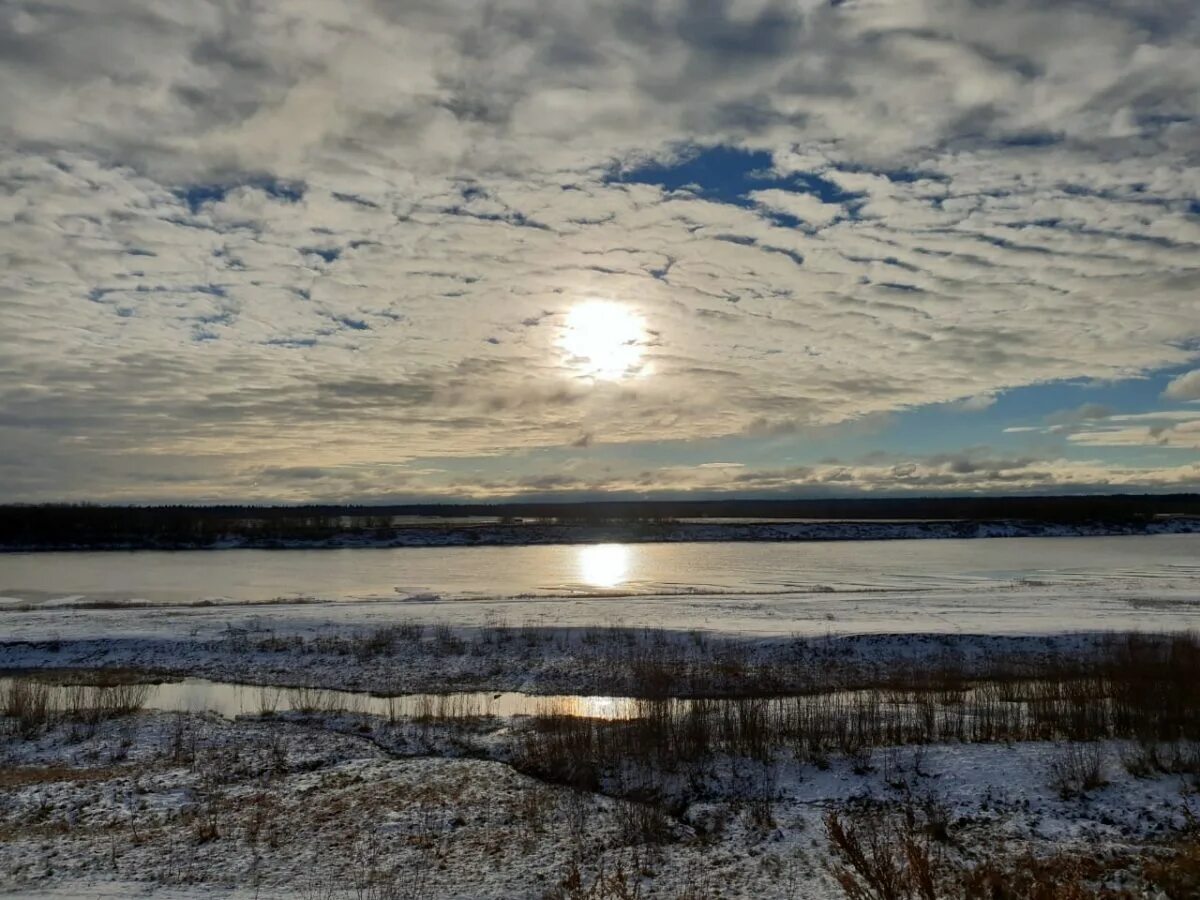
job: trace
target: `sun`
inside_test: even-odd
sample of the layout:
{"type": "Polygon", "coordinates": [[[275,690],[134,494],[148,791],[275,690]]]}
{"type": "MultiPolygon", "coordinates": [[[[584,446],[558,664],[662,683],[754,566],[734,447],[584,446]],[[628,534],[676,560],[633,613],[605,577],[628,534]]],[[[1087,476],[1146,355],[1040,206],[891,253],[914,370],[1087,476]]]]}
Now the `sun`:
{"type": "Polygon", "coordinates": [[[629,308],[618,303],[593,299],[573,307],[567,314],[561,345],[569,364],[582,376],[605,380],[615,380],[647,373],[643,361],[643,350],[647,337],[644,320],[629,308]]]}

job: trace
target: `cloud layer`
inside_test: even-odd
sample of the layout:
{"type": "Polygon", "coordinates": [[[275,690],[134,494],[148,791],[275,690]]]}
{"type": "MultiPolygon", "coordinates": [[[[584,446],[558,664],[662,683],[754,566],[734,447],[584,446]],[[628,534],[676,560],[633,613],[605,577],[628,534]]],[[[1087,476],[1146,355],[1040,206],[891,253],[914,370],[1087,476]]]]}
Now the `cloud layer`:
{"type": "MultiPolygon", "coordinates": [[[[969,415],[1009,388],[1066,379],[1118,379],[1195,362],[1200,346],[1200,24],[1191,0],[788,2],[757,0],[413,2],[10,3],[0,10],[0,482],[6,499],[73,497],[292,499],[548,490],[506,473],[506,459],[551,448],[799,434],[928,404],[956,404],[969,415]],[[584,377],[560,349],[569,310],[595,297],[627,304],[647,324],[642,356],[653,375],[608,383],[584,377]],[[491,457],[474,476],[441,477],[431,459],[491,457]],[[700,182],[671,179],[691,164],[700,182]]],[[[846,487],[982,489],[1080,483],[1196,485],[1195,470],[1074,461],[952,472],[915,454],[908,463],[854,467],[846,487]]],[[[800,482],[776,468],[682,474],[665,463],[648,479],[547,473],[563,489],[791,489],[800,482]]],[[[1154,422],[1112,425],[1071,435],[1076,445],[1197,447],[1190,421],[1153,435],[1154,422]]],[[[1166,388],[1173,402],[1197,399],[1194,370],[1166,388]]]]}

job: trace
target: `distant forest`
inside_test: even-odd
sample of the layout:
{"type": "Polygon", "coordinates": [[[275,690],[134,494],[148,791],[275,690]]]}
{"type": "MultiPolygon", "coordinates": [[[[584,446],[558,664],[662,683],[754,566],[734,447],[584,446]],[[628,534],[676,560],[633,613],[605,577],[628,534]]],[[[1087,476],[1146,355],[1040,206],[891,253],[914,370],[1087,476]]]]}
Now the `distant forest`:
{"type": "MultiPolygon", "coordinates": [[[[383,535],[398,527],[397,518],[427,518],[427,528],[445,527],[444,519],[487,518],[503,526],[520,527],[529,523],[585,526],[627,523],[665,523],[683,519],[728,518],[870,520],[1017,520],[1058,523],[1145,521],[1159,516],[1200,516],[1200,494],[1161,495],[877,498],[864,499],[628,501],[560,503],[428,504],[377,506],[327,505],[293,506],[117,506],[60,504],[0,506],[0,545],[11,549],[42,546],[209,546],[225,539],[318,541],[345,532],[383,535]]],[[[455,528],[470,527],[468,523],[456,522],[455,528]]],[[[404,528],[422,527],[409,521],[404,528]]]]}

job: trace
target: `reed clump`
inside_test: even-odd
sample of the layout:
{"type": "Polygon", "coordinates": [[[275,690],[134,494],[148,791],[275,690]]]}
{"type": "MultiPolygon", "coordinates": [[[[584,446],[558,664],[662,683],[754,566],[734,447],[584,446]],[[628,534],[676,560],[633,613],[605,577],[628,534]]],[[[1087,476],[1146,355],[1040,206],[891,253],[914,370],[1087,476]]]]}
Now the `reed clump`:
{"type": "Polygon", "coordinates": [[[34,738],[53,725],[62,722],[94,728],[105,720],[128,715],[141,709],[147,701],[151,688],[148,684],[122,682],[87,684],[52,684],[46,681],[27,677],[13,677],[0,684],[0,714],[13,732],[26,739],[34,738]]]}
{"type": "Polygon", "coordinates": [[[1119,900],[1147,897],[1195,897],[1200,889],[1200,834],[1193,821],[1185,830],[1169,839],[1103,853],[1065,849],[1034,854],[1025,845],[1016,849],[1000,844],[988,847],[985,853],[971,852],[969,843],[951,831],[944,834],[938,819],[910,798],[897,804],[856,803],[831,811],[824,820],[830,858],[826,868],[848,900],[1119,900]]]}
{"type": "MultiPolygon", "coordinates": [[[[943,743],[997,743],[1023,741],[1055,741],[1070,746],[1108,739],[1124,739],[1140,750],[1125,757],[1130,771],[1200,771],[1200,638],[1189,634],[1174,636],[1124,635],[1105,641],[1094,654],[1076,658],[1048,657],[1040,661],[1022,660],[1018,669],[1002,659],[990,660],[985,678],[973,677],[938,664],[922,669],[914,664],[869,686],[844,689],[836,681],[829,690],[790,695],[699,699],[653,698],[636,701],[629,718],[609,720],[551,713],[532,717],[523,733],[515,756],[519,767],[542,778],[593,790],[632,768],[683,776],[723,756],[768,763],[786,757],[823,766],[832,754],[860,759],[866,769],[876,748],[943,743]]],[[[1083,793],[1103,783],[1096,752],[1077,748],[1057,763],[1063,793],[1083,793]]]]}

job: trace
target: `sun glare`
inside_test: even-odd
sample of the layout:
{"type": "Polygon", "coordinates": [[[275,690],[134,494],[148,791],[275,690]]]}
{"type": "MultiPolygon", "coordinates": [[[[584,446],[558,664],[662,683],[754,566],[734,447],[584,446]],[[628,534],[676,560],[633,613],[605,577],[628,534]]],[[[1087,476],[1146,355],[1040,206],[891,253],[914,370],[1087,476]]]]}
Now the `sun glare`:
{"type": "Polygon", "coordinates": [[[568,361],[581,375],[606,380],[614,380],[646,373],[642,360],[643,349],[647,336],[643,319],[624,305],[605,301],[588,301],[572,308],[567,314],[566,325],[561,344],[568,361]]]}
{"type": "Polygon", "coordinates": [[[627,577],[629,558],[629,548],[619,544],[600,544],[581,547],[578,554],[579,576],[581,581],[588,586],[599,588],[612,588],[624,582],[627,577]]]}

